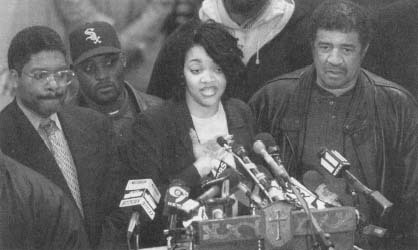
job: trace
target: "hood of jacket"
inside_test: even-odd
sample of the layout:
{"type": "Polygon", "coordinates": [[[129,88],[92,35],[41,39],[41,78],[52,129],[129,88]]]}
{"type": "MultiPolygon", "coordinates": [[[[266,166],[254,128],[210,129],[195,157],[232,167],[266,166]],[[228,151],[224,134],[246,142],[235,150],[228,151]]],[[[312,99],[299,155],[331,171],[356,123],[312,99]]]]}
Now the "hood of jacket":
{"type": "Polygon", "coordinates": [[[204,0],[201,8],[199,11],[199,17],[202,21],[211,20],[223,24],[238,40],[239,45],[242,49],[244,56],[243,60],[246,64],[255,53],[257,56],[257,60],[259,63],[258,52],[263,46],[274,38],[277,34],[281,32],[290,19],[294,11],[295,7],[294,0],[270,0],[268,4],[256,19],[241,25],[238,24],[231,19],[226,10],[224,4],[224,0],[204,0]]]}

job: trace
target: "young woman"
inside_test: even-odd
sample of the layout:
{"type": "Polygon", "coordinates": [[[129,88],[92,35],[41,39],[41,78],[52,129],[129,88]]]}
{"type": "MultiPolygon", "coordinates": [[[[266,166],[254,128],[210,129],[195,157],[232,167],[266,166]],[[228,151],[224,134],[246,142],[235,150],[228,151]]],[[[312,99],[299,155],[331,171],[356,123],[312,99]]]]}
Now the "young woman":
{"type": "Polygon", "coordinates": [[[182,179],[195,192],[199,192],[200,179],[209,173],[212,168],[211,158],[215,157],[220,147],[216,145],[216,138],[230,134],[234,136],[235,142],[245,146],[248,150],[251,146],[253,134],[253,118],[250,110],[246,104],[236,99],[227,97],[241,83],[244,72],[244,66],[241,60],[242,53],[237,46],[237,41],[220,25],[212,22],[204,23],[198,21],[182,26],[171,42],[170,64],[167,65],[170,76],[176,79],[178,84],[174,87],[174,97],[163,105],[141,114],[134,127],[134,142],[130,149],[130,166],[136,170],[138,175],[150,177],[160,185],[168,184],[173,179],[182,179]]]}
{"type": "Polygon", "coordinates": [[[182,179],[191,190],[190,198],[195,198],[201,194],[200,184],[201,178],[209,174],[210,170],[214,167],[212,159],[217,158],[221,148],[216,142],[217,137],[232,134],[235,142],[245,146],[249,150],[252,142],[253,134],[253,119],[249,107],[240,100],[227,97],[241,81],[244,73],[244,66],[241,60],[242,53],[237,46],[237,41],[221,25],[214,23],[201,23],[197,21],[182,26],[176,36],[172,37],[170,55],[170,64],[167,65],[170,76],[176,79],[178,84],[174,87],[174,97],[161,106],[150,109],[140,115],[133,128],[133,144],[129,146],[129,155],[130,167],[134,171],[133,176],[141,178],[152,178],[164,195],[165,189],[173,179],[182,179]]]}

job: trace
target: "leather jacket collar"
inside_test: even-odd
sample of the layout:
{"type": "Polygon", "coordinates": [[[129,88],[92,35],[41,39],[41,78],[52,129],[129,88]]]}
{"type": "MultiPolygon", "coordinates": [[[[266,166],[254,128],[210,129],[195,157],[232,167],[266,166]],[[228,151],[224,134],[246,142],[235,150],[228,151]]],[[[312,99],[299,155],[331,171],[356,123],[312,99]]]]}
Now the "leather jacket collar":
{"type": "MultiPolygon", "coordinates": [[[[346,152],[340,152],[347,158],[357,157],[361,165],[360,168],[366,178],[367,184],[377,188],[376,172],[376,168],[369,166],[375,166],[377,159],[382,160],[384,156],[380,157],[376,157],[377,152],[383,151],[378,147],[379,135],[375,112],[374,86],[365,73],[361,72],[355,88],[353,95],[352,103],[349,111],[343,126],[344,136],[346,137],[345,144],[346,152]]],[[[306,122],[314,82],[316,78],[314,67],[311,66],[302,74],[298,85],[295,90],[291,95],[285,114],[279,127],[274,129],[282,131],[283,137],[282,142],[289,144],[286,148],[291,149],[293,152],[283,152],[287,156],[290,169],[297,175],[301,174],[296,171],[297,167],[302,159],[302,146],[305,138],[306,122]]]]}

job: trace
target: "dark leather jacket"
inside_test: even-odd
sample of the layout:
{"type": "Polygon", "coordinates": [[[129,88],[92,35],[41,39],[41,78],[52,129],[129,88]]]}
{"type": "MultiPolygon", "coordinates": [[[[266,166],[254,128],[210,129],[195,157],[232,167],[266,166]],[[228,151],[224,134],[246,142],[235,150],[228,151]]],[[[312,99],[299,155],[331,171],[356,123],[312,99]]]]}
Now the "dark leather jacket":
{"type": "MultiPolygon", "coordinates": [[[[374,190],[378,190],[387,198],[395,204],[393,211],[386,221],[381,223],[393,232],[413,235],[414,222],[417,218],[418,164],[418,106],[414,98],[401,87],[363,69],[354,91],[353,101],[343,128],[345,147],[344,155],[348,160],[355,159],[359,162],[359,169],[364,177],[363,183],[374,190]]],[[[257,130],[271,133],[277,140],[282,150],[282,155],[291,175],[300,177],[299,168],[302,156],[301,151],[306,129],[306,120],[312,87],[316,76],[312,65],[305,68],[274,79],[270,83],[255,94],[250,101],[250,106],[255,114],[257,130]]],[[[378,224],[377,218],[373,218],[372,222],[378,224]]]]}
{"type": "MultiPolygon", "coordinates": [[[[155,106],[161,105],[163,102],[159,97],[153,96],[140,91],[135,89],[131,84],[126,81],[124,83],[124,87],[125,87],[128,93],[128,95],[133,97],[135,101],[136,107],[136,112],[140,113],[144,111],[150,107],[155,106]]],[[[74,101],[69,102],[73,102],[78,105],[84,107],[88,107],[88,103],[85,99],[81,94],[79,94],[74,101]]]]}

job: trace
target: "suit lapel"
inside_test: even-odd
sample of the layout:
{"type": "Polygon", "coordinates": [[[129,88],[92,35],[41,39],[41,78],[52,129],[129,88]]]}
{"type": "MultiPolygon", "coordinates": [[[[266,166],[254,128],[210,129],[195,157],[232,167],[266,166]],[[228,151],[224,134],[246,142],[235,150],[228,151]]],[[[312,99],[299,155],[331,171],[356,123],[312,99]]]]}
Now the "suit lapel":
{"type": "Polygon", "coordinates": [[[86,199],[89,199],[90,195],[89,194],[95,191],[92,185],[97,182],[91,181],[101,176],[98,172],[101,168],[94,164],[94,160],[98,151],[98,143],[93,143],[99,140],[94,136],[98,133],[89,133],[90,130],[89,125],[76,118],[74,113],[65,110],[58,113],[58,114],[65,138],[66,138],[77,172],[81,198],[84,207],[86,204],[86,199]]]}
{"type": "Polygon", "coordinates": [[[17,105],[16,100],[12,104],[12,116],[15,121],[15,128],[16,140],[14,141],[15,145],[12,147],[10,155],[12,157],[41,174],[45,176],[61,188],[64,192],[71,193],[61,172],[53,156],[36,130],[24,114],[17,105]]]}

